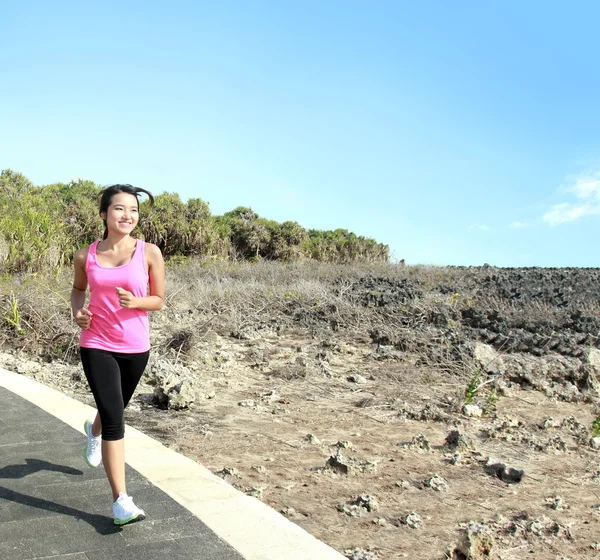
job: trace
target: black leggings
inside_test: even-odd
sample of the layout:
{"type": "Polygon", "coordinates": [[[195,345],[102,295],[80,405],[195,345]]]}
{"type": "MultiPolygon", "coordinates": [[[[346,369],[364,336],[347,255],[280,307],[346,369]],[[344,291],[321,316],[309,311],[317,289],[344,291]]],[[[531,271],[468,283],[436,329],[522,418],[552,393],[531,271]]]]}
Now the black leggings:
{"type": "Polygon", "coordinates": [[[124,411],[134,392],[147,364],[149,356],[149,351],[143,353],[127,354],[106,351],[104,350],[80,347],[80,352],[83,368],[95,400],[102,424],[102,438],[107,441],[115,441],[124,438],[124,411]]]}

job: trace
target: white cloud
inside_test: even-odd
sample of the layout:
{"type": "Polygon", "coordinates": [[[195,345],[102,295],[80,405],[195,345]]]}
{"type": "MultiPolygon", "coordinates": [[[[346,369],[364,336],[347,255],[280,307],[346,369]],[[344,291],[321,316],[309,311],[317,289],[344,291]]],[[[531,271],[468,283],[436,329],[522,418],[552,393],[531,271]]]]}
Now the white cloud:
{"type": "Polygon", "coordinates": [[[575,179],[575,184],[569,189],[580,199],[587,199],[591,198],[600,201],[600,172],[597,172],[580,176],[575,179]]]}
{"type": "Polygon", "coordinates": [[[543,215],[542,220],[552,226],[574,221],[584,216],[600,214],[600,204],[596,204],[586,203],[577,205],[577,204],[562,203],[553,206],[550,211],[543,215]]]}
{"type": "Polygon", "coordinates": [[[522,222],[516,221],[509,224],[509,228],[514,229],[520,229],[530,227],[533,225],[527,222],[522,222]]]}
{"type": "Polygon", "coordinates": [[[576,221],[584,216],[595,215],[600,214],[600,171],[589,171],[570,178],[569,184],[561,187],[560,192],[573,193],[578,201],[574,202],[556,204],[548,211],[543,215],[542,220],[549,225],[554,226],[564,223],[576,221]]]}
{"type": "Polygon", "coordinates": [[[490,227],[486,225],[473,224],[468,227],[468,231],[475,231],[473,230],[482,231],[486,231],[490,230],[490,227]]]}

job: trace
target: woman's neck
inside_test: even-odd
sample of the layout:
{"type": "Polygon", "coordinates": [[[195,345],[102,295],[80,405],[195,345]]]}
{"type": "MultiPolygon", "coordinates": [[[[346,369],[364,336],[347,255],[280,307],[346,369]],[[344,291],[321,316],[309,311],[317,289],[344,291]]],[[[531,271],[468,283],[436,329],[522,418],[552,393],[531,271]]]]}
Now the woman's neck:
{"type": "Polygon", "coordinates": [[[117,250],[126,248],[131,246],[131,242],[135,240],[128,234],[114,234],[109,231],[107,238],[102,241],[103,247],[106,250],[117,250]]]}

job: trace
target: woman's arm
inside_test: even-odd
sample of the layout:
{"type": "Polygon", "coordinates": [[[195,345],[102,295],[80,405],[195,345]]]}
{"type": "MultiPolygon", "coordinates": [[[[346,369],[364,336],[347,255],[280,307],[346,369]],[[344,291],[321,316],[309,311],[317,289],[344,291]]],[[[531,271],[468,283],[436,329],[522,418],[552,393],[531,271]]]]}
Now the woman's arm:
{"type": "Polygon", "coordinates": [[[92,313],[84,307],[86,298],[87,276],[85,269],[85,265],[87,258],[87,247],[76,252],[74,256],[74,277],[73,286],[71,292],[71,302],[72,314],[79,326],[84,329],[89,328],[92,317],[92,313]]]}
{"type": "Polygon", "coordinates": [[[145,256],[148,267],[150,295],[143,297],[136,297],[130,292],[119,287],[116,288],[120,303],[122,307],[131,308],[136,308],[148,311],[156,311],[162,309],[164,302],[164,262],[162,254],[157,246],[150,243],[145,243],[145,256]]]}

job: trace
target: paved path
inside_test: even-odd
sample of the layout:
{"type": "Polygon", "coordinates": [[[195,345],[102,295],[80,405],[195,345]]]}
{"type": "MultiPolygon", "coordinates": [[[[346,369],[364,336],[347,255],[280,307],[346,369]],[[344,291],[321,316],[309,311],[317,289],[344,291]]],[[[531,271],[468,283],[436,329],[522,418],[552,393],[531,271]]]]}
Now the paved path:
{"type": "Polygon", "coordinates": [[[199,464],[176,453],[131,427],[126,428],[126,471],[128,491],[147,514],[146,520],[120,528],[113,526],[110,489],[102,467],[95,469],[88,468],[82,456],[84,444],[83,421],[94,412],[90,407],[25,377],[0,369],[0,560],[50,559],[55,560],[242,560],[338,560],[344,557],[261,502],[237,491],[199,464]]]}

